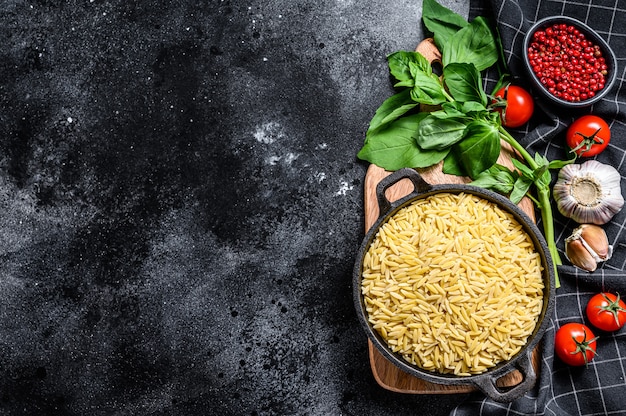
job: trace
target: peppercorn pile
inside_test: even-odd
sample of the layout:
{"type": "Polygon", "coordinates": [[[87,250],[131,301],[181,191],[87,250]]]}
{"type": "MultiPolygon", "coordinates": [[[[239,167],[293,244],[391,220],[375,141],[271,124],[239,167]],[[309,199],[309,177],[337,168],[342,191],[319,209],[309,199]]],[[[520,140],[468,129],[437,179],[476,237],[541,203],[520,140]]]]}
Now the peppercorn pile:
{"type": "Polygon", "coordinates": [[[572,102],[581,101],[594,97],[596,92],[604,88],[607,71],[607,64],[599,45],[595,44],[573,25],[564,24],[554,24],[542,30],[535,32],[529,47],[528,56],[530,65],[542,84],[556,97],[572,102]]]}
{"type": "MultiPolygon", "coordinates": [[[[602,227],[613,250],[611,258],[588,271],[565,262],[559,269],[561,286],[556,292],[556,305],[551,325],[543,339],[541,350],[542,359],[537,384],[529,393],[509,405],[493,402],[480,393],[473,394],[454,411],[453,415],[581,415],[622,414],[624,406],[623,392],[626,388],[626,327],[612,332],[596,330],[598,354],[587,366],[570,367],[555,355],[555,333],[561,327],[574,322],[592,326],[584,312],[584,307],[594,295],[600,292],[618,293],[626,297],[626,232],[626,210],[621,209],[602,227]]],[[[620,63],[626,59],[626,49],[622,41],[626,36],[626,1],[616,1],[609,6],[604,2],[595,0],[581,4],[565,1],[537,2],[533,0],[486,0],[475,2],[469,16],[490,16],[499,30],[510,72],[519,85],[531,86],[529,76],[523,64],[523,54],[527,53],[535,74],[554,95],[569,101],[578,101],[591,97],[604,86],[606,71],[604,59],[593,44],[567,25],[551,27],[537,33],[531,43],[531,50],[525,51],[523,47],[524,36],[533,23],[545,17],[564,15],[579,19],[597,31],[610,44],[620,63]]],[[[615,138],[626,136],[626,88],[618,82],[602,100],[590,107],[573,110],[564,110],[542,98],[530,88],[537,104],[535,113],[528,124],[512,132],[525,148],[551,159],[567,159],[569,150],[565,139],[567,129],[576,119],[588,114],[601,117],[608,123],[615,138]]],[[[586,158],[614,167],[622,178],[626,177],[626,143],[614,139],[602,152],[586,158]]],[[[579,223],[554,209],[554,222],[558,250],[565,256],[566,239],[577,231],[579,223]]],[[[617,67],[618,78],[624,69],[617,67]]],[[[553,174],[553,185],[558,178],[553,174]]]]}

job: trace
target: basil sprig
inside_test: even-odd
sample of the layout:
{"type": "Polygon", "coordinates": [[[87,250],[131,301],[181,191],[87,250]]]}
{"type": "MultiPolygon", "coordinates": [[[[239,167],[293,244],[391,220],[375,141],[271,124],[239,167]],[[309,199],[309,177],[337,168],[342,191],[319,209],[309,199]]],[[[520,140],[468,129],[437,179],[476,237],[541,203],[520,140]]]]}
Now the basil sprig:
{"type": "Polygon", "coordinates": [[[487,94],[483,84],[483,72],[495,67],[500,78],[493,89],[494,93],[509,80],[500,37],[484,17],[477,17],[470,22],[433,0],[423,0],[422,18],[441,54],[442,75],[435,73],[430,62],[420,53],[415,51],[398,51],[388,55],[387,60],[395,91],[377,110],[367,130],[364,144],[356,156],[391,171],[406,168],[424,168],[443,162],[444,173],[471,177],[473,184],[508,195],[515,204],[527,194],[541,211],[545,237],[556,267],[561,261],[555,242],[550,196],[551,169],[557,169],[573,161],[550,161],[539,155],[531,156],[504,128],[497,107],[503,103],[491,104],[493,94],[487,94]],[[502,140],[507,143],[521,156],[522,161],[513,158],[514,170],[498,164],[502,140]],[[534,186],[536,196],[529,193],[534,186]]]}
{"type": "Polygon", "coordinates": [[[496,40],[485,19],[480,17],[468,22],[461,16],[440,5],[435,0],[425,0],[423,4],[423,19],[426,27],[434,33],[434,39],[442,54],[443,76],[434,73],[430,62],[420,52],[400,51],[390,54],[387,58],[390,73],[395,82],[396,93],[383,102],[370,122],[363,148],[358,152],[358,157],[389,170],[395,170],[405,167],[426,167],[448,158],[449,173],[467,175],[473,178],[495,163],[500,151],[500,139],[497,131],[498,115],[488,109],[489,99],[483,87],[481,71],[493,66],[500,58],[496,40]],[[437,106],[441,109],[426,116],[414,117],[420,113],[418,105],[437,106]],[[452,164],[452,159],[461,162],[452,164]]]}

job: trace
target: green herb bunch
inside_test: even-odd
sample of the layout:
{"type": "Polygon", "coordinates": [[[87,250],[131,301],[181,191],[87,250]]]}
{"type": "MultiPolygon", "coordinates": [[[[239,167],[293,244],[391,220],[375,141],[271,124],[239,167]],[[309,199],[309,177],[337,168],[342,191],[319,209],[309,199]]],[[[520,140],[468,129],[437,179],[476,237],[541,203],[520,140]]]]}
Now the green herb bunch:
{"type": "Polygon", "coordinates": [[[493,94],[487,94],[483,85],[483,72],[489,69],[496,69],[500,78],[493,88],[494,92],[507,83],[509,78],[499,36],[484,17],[479,16],[469,22],[461,16],[432,0],[423,0],[422,18],[441,54],[442,74],[435,73],[431,64],[420,52],[400,51],[390,54],[387,58],[396,93],[384,101],[371,120],[362,149],[358,153],[359,158],[391,171],[403,168],[424,168],[443,162],[444,173],[472,178],[471,184],[494,190],[508,196],[516,205],[527,194],[540,210],[544,232],[555,266],[562,264],[556,247],[550,196],[551,169],[559,169],[572,161],[550,161],[537,153],[533,157],[503,126],[499,108],[503,103],[493,98],[493,94]],[[512,162],[516,169],[512,170],[497,163],[501,148],[501,140],[509,144],[522,159],[513,158],[512,162]],[[421,108],[435,109],[426,112],[421,108]]]}

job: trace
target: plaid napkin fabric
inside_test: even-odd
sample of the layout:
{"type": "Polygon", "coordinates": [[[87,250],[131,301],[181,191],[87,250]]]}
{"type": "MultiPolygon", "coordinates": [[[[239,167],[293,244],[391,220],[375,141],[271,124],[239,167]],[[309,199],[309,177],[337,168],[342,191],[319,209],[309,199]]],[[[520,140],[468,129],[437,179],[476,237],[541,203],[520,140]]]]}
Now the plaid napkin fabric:
{"type": "MultiPolygon", "coordinates": [[[[561,286],[557,291],[555,312],[551,318],[551,324],[541,344],[542,351],[539,378],[534,389],[521,398],[511,403],[495,403],[479,393],[473,394],[453,411],[451,415],[626,415],[626,328],[610,334],[595,329],[595,335],[599,336],[596,358],[586,367],[569,367],[553,354],[555,330],[567,322],[580,322],[589,325],[584,313],[587,302],[593,294],[603,291],[617,292],[626,298],[626,274],[623,269],[626,258],[626,209],[622,209],[604,228],[614,249],[613,257],[592,274],[569,265],[563,253],[563,265],[559,271],[561,286]]],[[[550,159],[568,159],[565,144],[565,131],[574,119],[585,114],[595,114],[605,119],[610,125],[612,137],[609,147],[595,158],[618,169],[622,177],[622,193],[626,196],[626,86],[624,80],[626,57],[626,0],[517,0],[485,0],[471,2],[470,18],[480,15],[492,18],[499,29],[510,71],[518,84],[532,90],[522,59],[523,37],[533,23],[547,16],[564,15],[579,19],[597,31],[611,46],[618,58],[617,81],[609,95],[592,107],[575,111],[563,110],[537,98],[536,113],[527,127],[512,132],[525,147],[550,159]]],[[[564,249],[564,240],[578,224],[560,215],[554,206],[557,244],[562,254],[564,249]]]]}

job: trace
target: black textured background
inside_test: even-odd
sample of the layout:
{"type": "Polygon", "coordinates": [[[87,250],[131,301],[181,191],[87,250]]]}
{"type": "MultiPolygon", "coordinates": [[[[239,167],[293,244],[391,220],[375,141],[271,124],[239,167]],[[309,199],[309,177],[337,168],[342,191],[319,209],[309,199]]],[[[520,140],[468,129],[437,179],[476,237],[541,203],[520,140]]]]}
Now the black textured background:
{"type": "MultiPolygon", "coordinates": [[[[363,232],[362,188],[366,165],[355,159],[369,121],[378,105],[392,92],[384,56],[398,49],[412,49],[422,39],[420,1],[355,0],[143,1],[109,0],[5,0],[0,3],[0,385],[0,415],[347,415],[446,414],[460,396],[412,396],[386,392],[375,383],[368,365],[365,334],[358,325],[351,297],[351,269],[363,232]]],[[[469,1],[441,1],[449,7],[467,16],[469,1]]]]}

